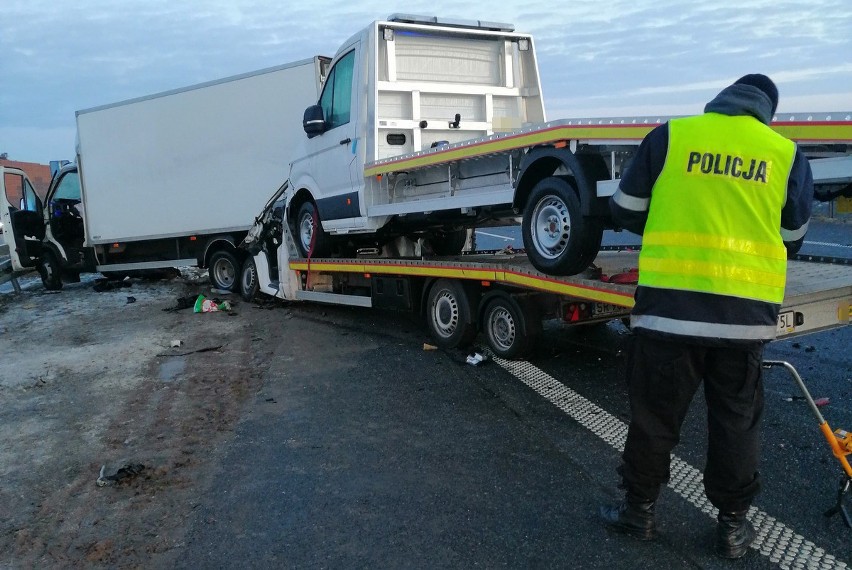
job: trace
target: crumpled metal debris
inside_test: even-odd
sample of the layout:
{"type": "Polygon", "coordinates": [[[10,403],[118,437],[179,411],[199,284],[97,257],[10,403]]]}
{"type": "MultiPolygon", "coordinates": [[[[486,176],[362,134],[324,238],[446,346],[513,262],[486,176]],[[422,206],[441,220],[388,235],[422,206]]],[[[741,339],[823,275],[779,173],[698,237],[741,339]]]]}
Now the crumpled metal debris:
{"type": "Polygon", "coordinates": [[[119,483],[128,481],[134,478],[144,471],[145,467],[143,464],[132,464],[128,463],[117,470],[114,474],[105,476],[104,473],[106,465],[101,466],[99,477],[96,482],[99,487],[115,485],[119,483]]]}

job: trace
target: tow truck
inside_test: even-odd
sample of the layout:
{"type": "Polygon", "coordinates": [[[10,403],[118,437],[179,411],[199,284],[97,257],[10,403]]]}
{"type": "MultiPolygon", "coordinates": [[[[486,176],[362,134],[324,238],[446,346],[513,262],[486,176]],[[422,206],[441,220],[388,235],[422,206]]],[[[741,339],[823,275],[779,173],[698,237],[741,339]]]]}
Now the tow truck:
{"type": "MultiPolygon", "coordinates": [[[[524,357],[544,330],[543,321],[560,320],[572,327],[626,318],[633,304],[638,256],[636,248],[599,252],[592,265],[574,276],[552,276],[536,270],[523,250],[471,251],[455,256],[431,256],[427,241],[400,238],[382,248],[361,248],[355,257],[315,258],[300,256],[287,220],[288,203],[285,198],[287,182],[269,200],[241,246],[249,253],[240,273],[240,293],[248,301],[260,293],[289,301],[302,301],[412,311],[423,315],[436,347],[455,348],[471,343],[480,331],[492,353],[505,358],[524,357]]],[[[848,325],[852,316],[852,265],[799,256],[788,263],[787,287],[778,322],[778,338],[785,338],[848,325]]]]}

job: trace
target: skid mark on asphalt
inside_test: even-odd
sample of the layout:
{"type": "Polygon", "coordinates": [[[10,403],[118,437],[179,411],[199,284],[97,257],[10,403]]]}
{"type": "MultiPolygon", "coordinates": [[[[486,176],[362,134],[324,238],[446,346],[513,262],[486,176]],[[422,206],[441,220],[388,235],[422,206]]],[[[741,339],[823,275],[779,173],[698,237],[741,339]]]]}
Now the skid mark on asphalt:
{"type": "MultiPolygon", "coordinates": [[[[505,360],[494,355],[488,354],[496,363],[618,451],[623,451],[628,425],[528,362],[505,360]]],[[[752,547],[770,560],[784,569],[813,568],[824,569],[849,569],[849,564],[832,555],[756,507],[751,507],[749,517],[758,532],[752,547]]],[[[673,454],[671,466],[671,479],[668,486],[683,498],[715,520],[717,511],[708,501],[703,490],[701,472],[673,454]]]]}

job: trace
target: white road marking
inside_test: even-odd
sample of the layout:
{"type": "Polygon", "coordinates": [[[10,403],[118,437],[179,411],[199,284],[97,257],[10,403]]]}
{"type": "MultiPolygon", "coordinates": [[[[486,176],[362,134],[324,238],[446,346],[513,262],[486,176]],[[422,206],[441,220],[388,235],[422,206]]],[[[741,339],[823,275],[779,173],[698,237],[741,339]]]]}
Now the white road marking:
{"type": "MultiPolygon", "coordinates": [[[[520,361],[511,361],[489,354],[493,361],[621,453],[626,441],[628,425],[528,362],[520,361]]],[[[849,569],[849,564],[838,559],[764,512],[752,506],[748,516],[756,528],[757,536],[751,547],[785,570],[804,568],[812,569],[849,569]]],[[[718,512],[709,502],[704,493],[701,472],[676,456],[672,454],[670,488],[714,520],[718,512]]]]}
{"type": "Polygon", "coordinates": [[[852,250],[852,245],[846,244],[841,244],[828,242],[810,241],[804,240],[804,244],[830,247],[845,248],[851,248],[852,250]]]}

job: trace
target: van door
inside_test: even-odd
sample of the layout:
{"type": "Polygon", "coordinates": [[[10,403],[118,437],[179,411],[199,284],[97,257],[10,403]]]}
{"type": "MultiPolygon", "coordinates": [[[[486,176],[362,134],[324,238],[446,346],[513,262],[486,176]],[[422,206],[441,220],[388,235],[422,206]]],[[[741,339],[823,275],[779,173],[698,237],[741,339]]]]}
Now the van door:
{"type": "Polygon", "coordinates": [[[43,216],[43,204],[23,171],[11,168],[0,168],[2,175],[0,182],[0,216],[3,226],[3,238],[8,248],[13,271],[22,271],[37,265],[45,232],[43,216]]]}
{"type": "Polygon", "coordinates": [[[355,44],[352,49],[340,57],[333,66],[327,78],[319,101],[326,124],[325,133],[308,140],[311,157],[311,168],[314,179],[319,186],[316,197],[320,218],[323,222],[361,216],[357,189],[353,187],[350,171],[350,167],[356,157],[357,149],[356,125],[357,121],[356,115],[358,91],[353,80],[358,68],[359,44],[355,44]]]}
{"type": "Polygon", "coordinates": [[[49,209],[48,215],[50,232],[49,236],[66,254],[67,259],[73,263],[79,256],[85,240],[84,221],[83,215],[84,211],[82,206],[80,180],[76,166],[64,167],[53,182],[46,198],[49,209]],[[73,256],[71,252],[79,254],[73,256]]]}

